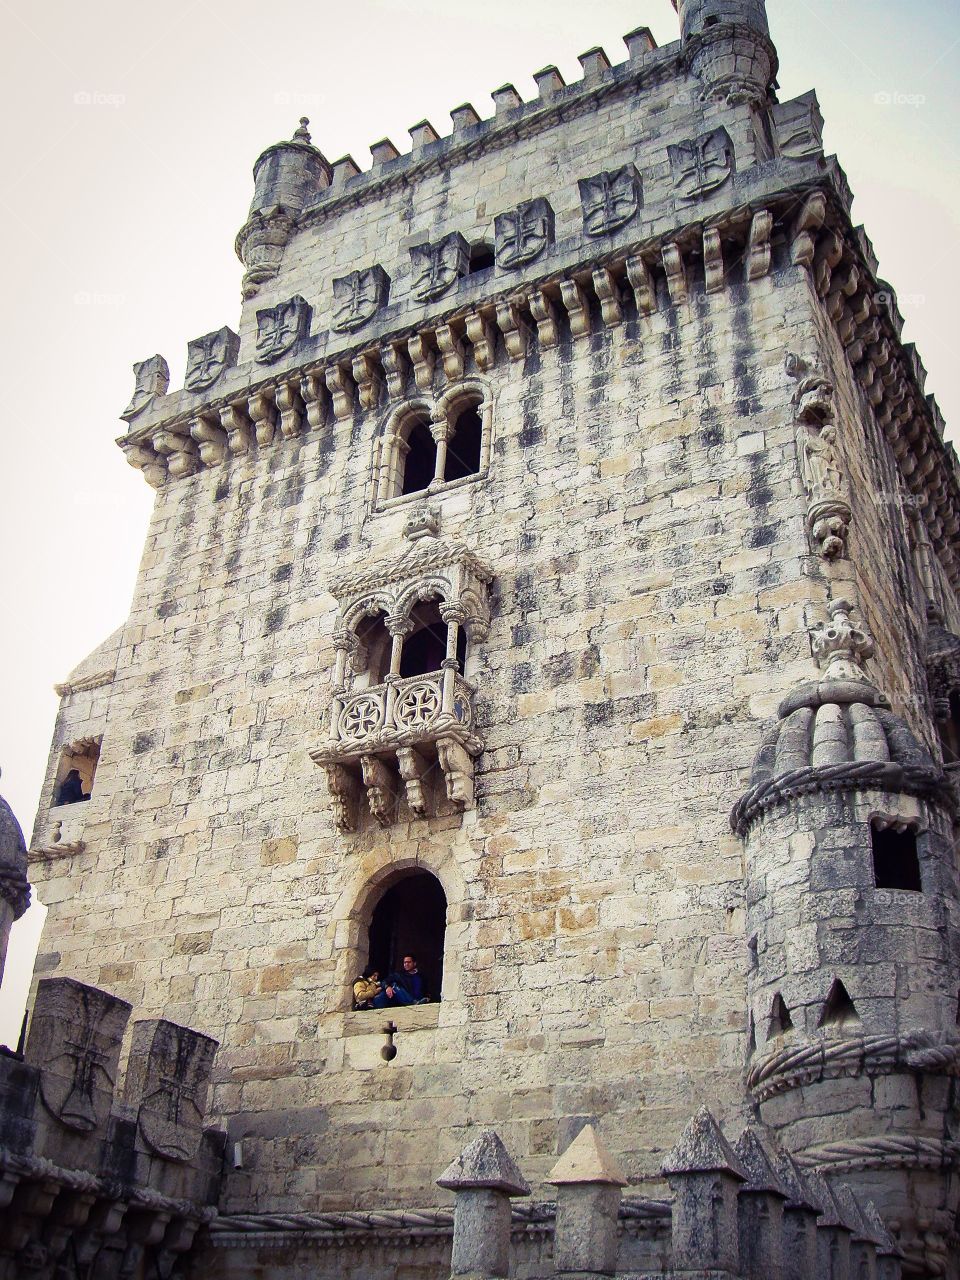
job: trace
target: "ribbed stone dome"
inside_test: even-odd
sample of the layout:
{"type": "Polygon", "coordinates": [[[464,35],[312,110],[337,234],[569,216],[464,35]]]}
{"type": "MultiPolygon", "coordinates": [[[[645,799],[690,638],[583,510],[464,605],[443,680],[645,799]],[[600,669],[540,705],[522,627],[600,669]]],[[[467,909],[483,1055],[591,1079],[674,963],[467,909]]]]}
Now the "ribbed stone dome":
{"type": "Polygon", "coordinates": [[[27,878],[27,850],[21,826],[6,801],[0,795],[0,896],[13,907],[15,918],[19,918],[26,911],[30,901],[30,890],[27,878]]]}
{"type": "Polygon", "coordinates": [[[742,834],[755,816],[774,804],[817,791],[880,789],[934,797],[951,804],[952,798],[949,782],[940,767],[902,719],[891,712],[887,698],[871,682],[862,664],[873,652],[873,643],[867,634],[850,623],[848,602],[839,600],[830,606],[831,622],[811,631],[814,656],[826,669],[821,680],[804,683],[785,698],[778,709],[778,721],[766,736],[753,762],[750,790],[737,803],[730,818],[735,830],[742,834]]]}

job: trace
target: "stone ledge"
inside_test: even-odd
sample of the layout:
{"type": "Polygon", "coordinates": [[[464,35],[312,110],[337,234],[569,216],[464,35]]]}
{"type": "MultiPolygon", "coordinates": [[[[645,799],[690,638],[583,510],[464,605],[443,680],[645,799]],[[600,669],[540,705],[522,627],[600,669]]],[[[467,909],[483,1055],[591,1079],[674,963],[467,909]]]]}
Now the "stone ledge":
{"type": "Polygon", "coordinates": [[[344,1015],[342,1031],[342,1036],[378,1035],[383,1034],[383,1027],[392,1020],[400,1032],[437,1028],[439,1020],[439,1002],[427,1005],[409,1006],[398,1006],[382,1009],[352,1011],[344,1015]]]}

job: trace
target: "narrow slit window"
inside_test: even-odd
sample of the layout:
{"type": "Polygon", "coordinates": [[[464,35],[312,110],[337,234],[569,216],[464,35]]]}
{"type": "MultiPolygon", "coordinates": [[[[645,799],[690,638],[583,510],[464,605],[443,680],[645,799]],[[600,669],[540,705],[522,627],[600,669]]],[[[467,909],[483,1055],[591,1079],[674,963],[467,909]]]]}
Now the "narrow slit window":
{"type": "Polygon", "coordinates": [[[916,829],[908,828],[899,831],[892,827],[879,828],[872,824],[871,833],[875,887],[882,889],[890,889],[912,892],[922,892],[922,885],[916,829]]]}

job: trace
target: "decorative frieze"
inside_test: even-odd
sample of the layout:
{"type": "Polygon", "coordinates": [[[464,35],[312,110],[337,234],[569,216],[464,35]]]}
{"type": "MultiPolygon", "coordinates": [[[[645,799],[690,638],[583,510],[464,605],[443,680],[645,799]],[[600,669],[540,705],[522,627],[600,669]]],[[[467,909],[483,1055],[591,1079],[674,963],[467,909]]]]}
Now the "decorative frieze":
{"type": "Polygon", "coordinates": [[[297,295],[273,307],[257,309],[257,333],[255,358],[258,363],[272,363],[291,352],[309,333],[311,314],[310,305],[301,296],[297,295]]]}
{"type": "Polygon", "coordinates": [[[214,385],[228,369],[236,365],[240,347],[240,338],[230,327],[225,326],[219,330],[188,342],[186,371],[184,381],[185,389],[195,391],[205,390],[214,385]]]}
{"type": "Polygon", "coordinates": [[[334,302],[332,328],[337,332],[352,332],[364,326],[387,304],[389,296],[390,278],[381,266],[376,265],[371,268],[353,272],[342,278],[335,278],[332,283],[334,302]]]}
{"type": "Polygon", "coordinates": [[[579,180],[584,233],[593,237],[610,234],[624,226],[636,216],[642,204],[642,185],[640,175],[635,165],[627,164],[614,171],[602,172],[590,178],[579,180]]]}
{"type": "Polygon", "coordinates": [[[671,167],[676,198],[682,202],[690,202],[701,199],[724,185],[734,173],[734,151],[732,142],[725,128],[720,127],[707,133],[667,147],[671,167]]]}

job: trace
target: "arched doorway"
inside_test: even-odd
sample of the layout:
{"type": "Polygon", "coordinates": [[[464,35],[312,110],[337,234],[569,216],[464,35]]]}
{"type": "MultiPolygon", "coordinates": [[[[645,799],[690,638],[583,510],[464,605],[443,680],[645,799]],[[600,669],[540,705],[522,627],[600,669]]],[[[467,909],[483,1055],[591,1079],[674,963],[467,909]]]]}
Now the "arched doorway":
{"type": "Polygon", "coordinates": [[[431,1000],[440,1000],[442,991],[443,959],[447,904],[443,889],[438,879],[429,872],[416,870],[402,875],[387,887],[374,908],[369,929],[368,963],[380,973],[383,980],[391,973],[401,973],[403,956],[411,954],[415,956],[431,1000]]]}

